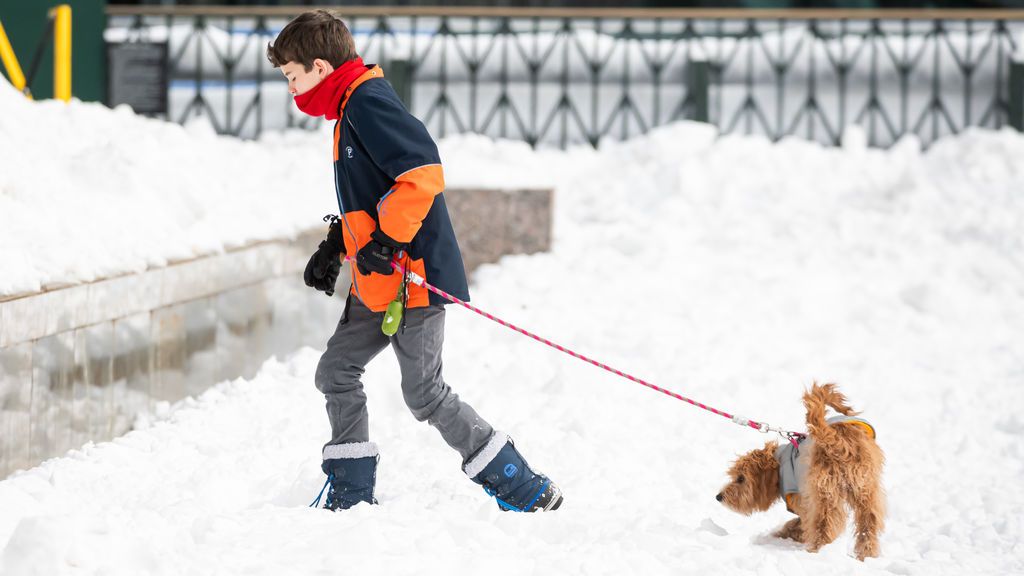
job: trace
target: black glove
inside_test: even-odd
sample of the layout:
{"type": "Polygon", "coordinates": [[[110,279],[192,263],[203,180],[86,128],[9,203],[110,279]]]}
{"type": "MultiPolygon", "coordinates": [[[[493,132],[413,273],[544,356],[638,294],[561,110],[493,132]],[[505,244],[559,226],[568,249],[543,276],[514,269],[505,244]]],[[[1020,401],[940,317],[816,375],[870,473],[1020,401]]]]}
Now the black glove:
{"type": "Polygon", "coordinates": [[[304,280],[306,285],[325,292],[329,296],[333,296],[335,285],[341,270],[340,255],[345,253],[341,222],[335,217],[331,217],[331,222],[327,238],[319,244],[317,251],[313,254],[308,262],[304,272],[304,280]]]}
{"type": "Polygon", "coordinates": [[[364,275],[374,272],[384,275],[390,275],[394,271],[391,264],[393,256],[406,248],[408,244],[397,242],[378,229],[371,233],[371,240],[357,253],[357,267],[359,272],[364,275]]]}

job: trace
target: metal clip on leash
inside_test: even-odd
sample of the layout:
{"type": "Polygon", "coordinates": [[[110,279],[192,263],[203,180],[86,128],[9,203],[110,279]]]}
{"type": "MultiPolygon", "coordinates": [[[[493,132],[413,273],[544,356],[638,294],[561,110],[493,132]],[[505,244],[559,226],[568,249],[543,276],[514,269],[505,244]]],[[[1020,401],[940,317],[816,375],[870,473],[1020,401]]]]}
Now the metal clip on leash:
{"type": "MultiPolygon", "coordinates": [[[[408,308],[409,292],[408,284],[410,280],[409,276],[410,264],[408,253],[406,251],[406,257],[405,266],[402,272],[402,276],[401,289],[403,311],[408,308]]],[[[401,320],[400,331],[404,333],[408,317],[403,314],[401,320]]]]}
{"type": "Polygon", "coordinates": [[[767,433],[771,428],[767,423],[758,422],[741,415],[734,415],[730,418],[733,422],[744,427],[753,428],[763,433],[767,433]]]}
{"type": "Polygon", "coordinates": [[[801,433],[793,432],[787,430],[772,426],[765,422],[758,422],[739,415],[733,415],[730,420],[739,425],[755,429],[762,433],[775,432],[788,442],[796,446],[806,435],[801,433]]]}
{"type": "Polygon", "coordinates": [[[795,447],[798,447],[800,442],[807,436],[806,434],[781,430],[777,430],[780,436],[786,440],[795,447]]]}

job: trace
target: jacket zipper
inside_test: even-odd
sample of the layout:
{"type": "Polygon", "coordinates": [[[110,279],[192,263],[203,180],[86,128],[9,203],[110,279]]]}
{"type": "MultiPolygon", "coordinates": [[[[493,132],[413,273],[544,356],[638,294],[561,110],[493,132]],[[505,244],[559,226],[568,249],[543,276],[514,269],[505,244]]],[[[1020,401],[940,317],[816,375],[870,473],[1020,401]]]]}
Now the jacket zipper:
{"type": "MultiPolygon", "coordinates": [[[[352,241],[352,245],[358,249],[358,243],[347,221],[345,209],[340,188],[339,175],[336,161],[333,165],[335,180],[336,195],[344,227],[352,241]]],[[[359,300],[363,300],[361,296],[357,281],[358,273],[351,273],[352,282],[359,300]]],[[[340,137],[338,143],[339,149],[342,142],[340,137]]],[[[339,151],[339,162],[341,155],[339,151]]],[[[338,128],[340,135],[340,125],[338,128]]],[[[339,118],[338,123],[342,120],[339,118]]]]}

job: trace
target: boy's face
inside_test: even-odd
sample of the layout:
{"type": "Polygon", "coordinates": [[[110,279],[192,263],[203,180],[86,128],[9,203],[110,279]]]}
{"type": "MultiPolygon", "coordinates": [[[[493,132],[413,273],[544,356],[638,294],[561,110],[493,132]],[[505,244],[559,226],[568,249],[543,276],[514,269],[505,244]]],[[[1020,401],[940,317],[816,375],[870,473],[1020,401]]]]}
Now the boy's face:
{"type": "Polygon", "coordinates": [[[288,81],[288,92],[294,96],[303,94],[316,86],[334,70],[333,66],[327,61],[320,59],[315,59],[310,70],[306,71],[304,66],[300,63],[292,61],[281,65],[280,69],[282,73],[288,81]]]}

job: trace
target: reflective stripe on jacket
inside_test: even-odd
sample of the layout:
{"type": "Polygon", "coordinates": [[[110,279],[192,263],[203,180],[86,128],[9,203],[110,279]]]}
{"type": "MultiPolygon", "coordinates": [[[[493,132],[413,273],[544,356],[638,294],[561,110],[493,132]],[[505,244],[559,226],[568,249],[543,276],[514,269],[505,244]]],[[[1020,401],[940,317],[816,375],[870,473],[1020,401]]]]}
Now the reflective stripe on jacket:
{"type": "MultiPolygon", "coordinates": [[[[460,299],[469,301],[468,287],[461,256],[443,196],[444,178],[437,147],[422,123],[408,112],[378,66],[370,65],[370,69],[348,87],[340,103],[340,117],[334,128],[334,163],[337,196],[343,223],[346,253],[353,256],[370,240],[370,234],[377,228],[396,241],[409,244],[408,251],[401,256],[402,264],[425,278],[427,282],[460,299]]],[[[352,265],[352,293],[373,311],[383,311],[395,297],[401,282],[401,275],[360,274],[352,265]]],[[[447,301],[418,286],[409,284],[408,307],[420,307],[447,301]]]]}

